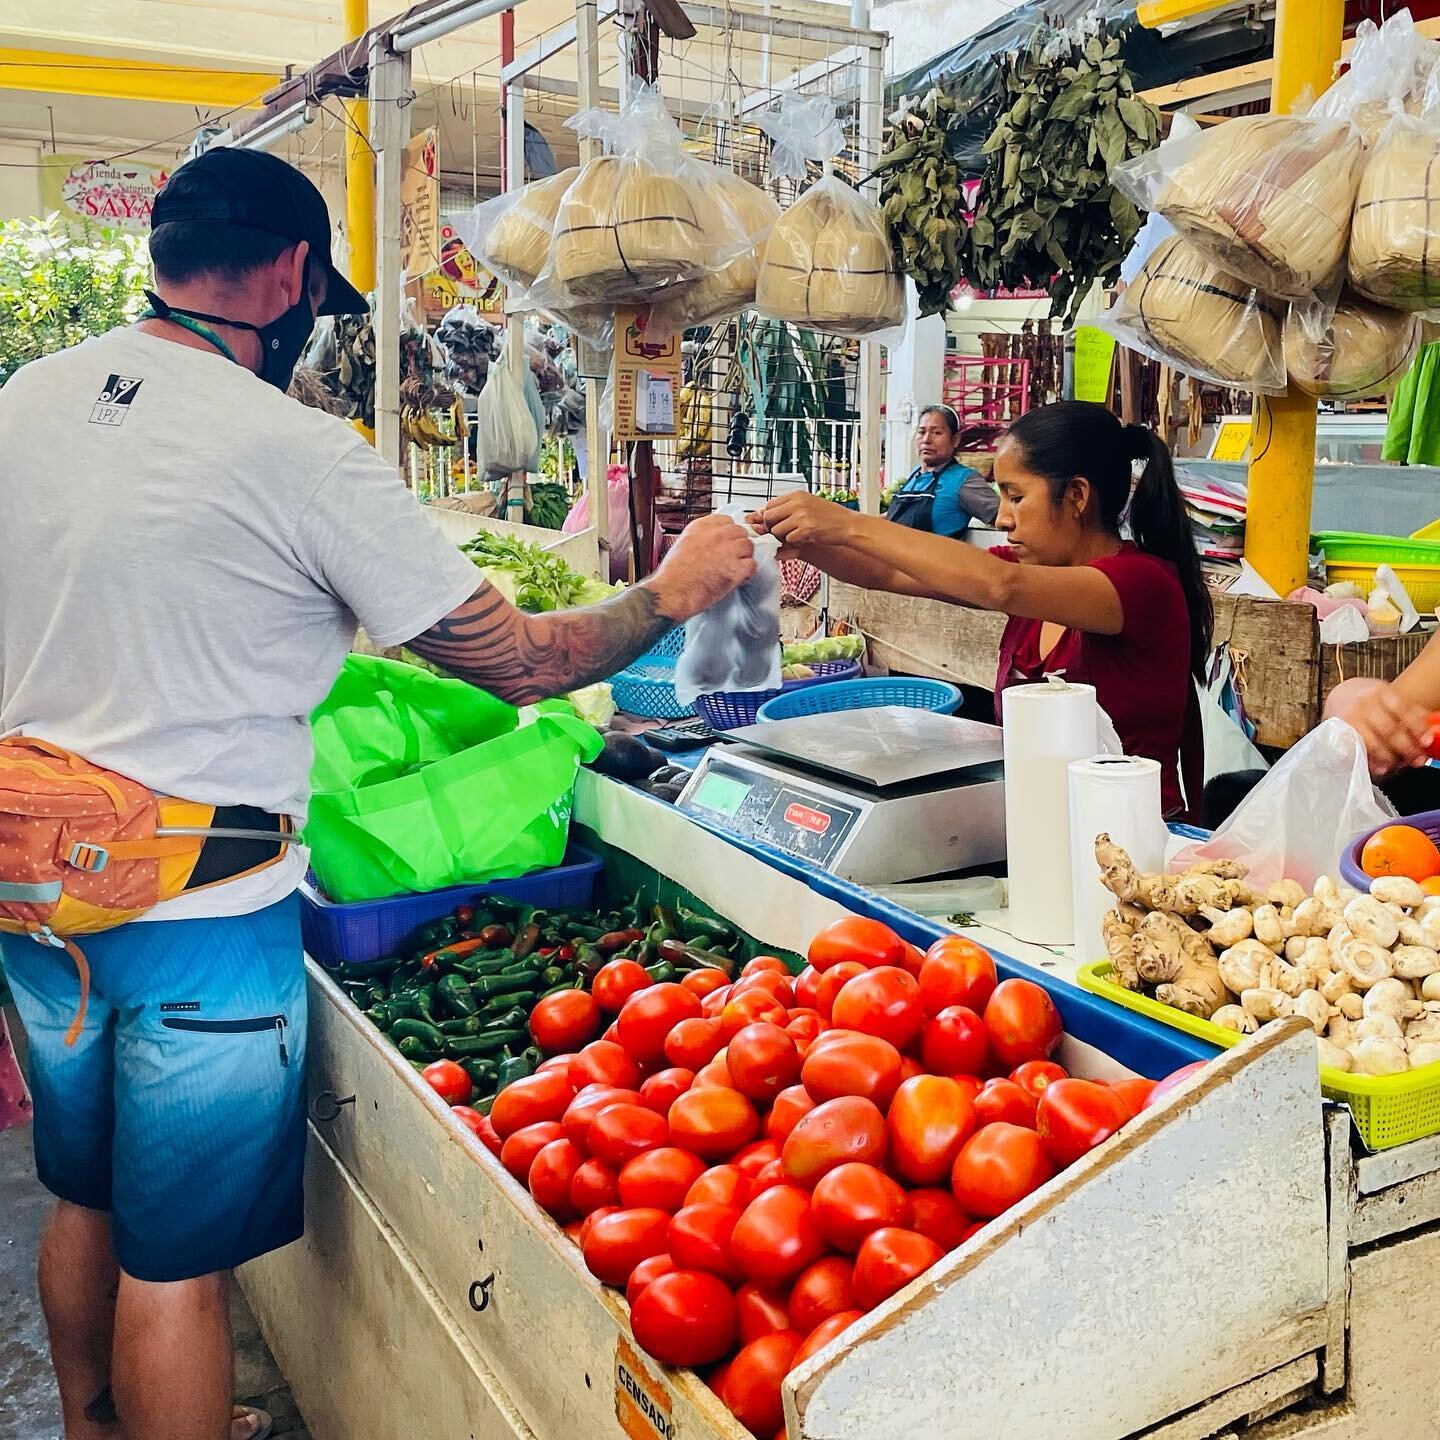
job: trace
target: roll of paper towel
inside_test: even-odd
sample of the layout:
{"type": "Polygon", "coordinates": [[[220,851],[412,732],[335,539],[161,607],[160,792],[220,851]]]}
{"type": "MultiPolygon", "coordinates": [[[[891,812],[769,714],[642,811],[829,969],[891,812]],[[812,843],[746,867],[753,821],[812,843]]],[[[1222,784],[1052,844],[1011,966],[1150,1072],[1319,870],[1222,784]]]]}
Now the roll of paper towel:
{"type": "Polygon", "coordinates": [[[1099,748],[1097,704],[1094,687],[1051,680],[1037,684],[1012,686],[1003,691],[1004,771],[1010,930],[1019,939],[1039,944],[1062,945],[1074,941],[1072,898],[1068,766],[1072,760],[1093,758],[1099,748]]]}
{"type": "Polygon", "coordinates": [[[1095,838],[1103,832],[1129,853],[1138,871],[1155,873],[1164,870],[1166,832],[1161,809],[1161,768],[1158,762],[1144,757],[1102,756],[1070,762],[1068,769],[1072,889],[1077,959],[1080,963],[1106,958],[1101,927],[1104,914],[1118,902],[1103,885],[1095,858],[1095,838]]]}

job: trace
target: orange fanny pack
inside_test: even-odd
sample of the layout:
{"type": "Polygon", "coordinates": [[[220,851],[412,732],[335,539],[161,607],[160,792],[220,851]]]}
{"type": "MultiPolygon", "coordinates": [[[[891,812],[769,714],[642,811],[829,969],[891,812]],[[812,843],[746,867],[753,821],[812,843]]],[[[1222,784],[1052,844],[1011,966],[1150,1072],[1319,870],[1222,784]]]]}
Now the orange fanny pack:
{"type": "Polygon", "coordinates": [[[81,979],[81,1006],[66,1038],[73,1045],[83,1023],[89,983],[88,963],[72,938],[115,928],[186,892],[207,841],[219,838],[280,843],[279,851],[265,865],[278,862],[292,838],[288,827],[271,831],[213,826],[216,807],[155,795],[147,787],[31,736],[0,740],[0,932],[30,935],[39,942],[68,950],[76,963],[81,979]]]}

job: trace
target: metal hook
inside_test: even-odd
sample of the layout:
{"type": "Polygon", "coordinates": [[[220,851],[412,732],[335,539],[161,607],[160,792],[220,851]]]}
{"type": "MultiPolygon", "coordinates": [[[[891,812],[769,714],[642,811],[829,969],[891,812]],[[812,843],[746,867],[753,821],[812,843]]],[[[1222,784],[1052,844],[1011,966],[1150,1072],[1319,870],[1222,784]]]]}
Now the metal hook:
{"type": "Polygon", "coordinates": [[[468,1298],[471,1308],[477,1313],[483,1313],[488,1307],[491,1297],[491,1289],[497,1275],[493,1272],[483,1280],[473,1282],[469,1290],[468,1298]]]}
{"type": "Polygon", "coordinates": [[[315,1097],[312,1107],[312,1118],[318,1123],[329,1123],[338,1118],[343,1107],[355,1103],[356,1098],[353,1094],[342,1099],[337,1097],[333,1091],[325,1090],[315,1097]]]}

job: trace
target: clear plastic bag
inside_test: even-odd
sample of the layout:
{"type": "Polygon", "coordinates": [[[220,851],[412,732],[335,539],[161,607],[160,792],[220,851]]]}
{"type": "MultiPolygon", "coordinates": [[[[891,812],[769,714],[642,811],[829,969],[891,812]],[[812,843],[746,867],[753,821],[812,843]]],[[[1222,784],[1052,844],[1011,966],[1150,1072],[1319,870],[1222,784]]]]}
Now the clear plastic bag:
{"type": "Polygon", "coordinates": [[[748,529],[754,547],[757,569],[751,579],[707,611],[686,622],[685,646],[675,668],[676,699],[687,706],[700,694],[778,689],[781,683],[779,542],[771,536],[753,535],[746,525],[747,506],[733,503],[718,510],[748,529]]]}
{"type": "Polygon", "coordinates": [[[1216,266],[1212,259],[1179,234],[1162,240],[1115,306],[1091,323],[1115,336],[1119,342],[1181,372],[1215,384],[1246,388],[1266,394],[1282,394],[1287,386],[1283,343],[1284,305],[1216,266]]]}
{"type": "MultiPolygon", "coordinates": [[[[626,579],[630,550],[629,473],[625,465],[611,465],[607,471],[607,544],[609,553],[610,581],[626,579]]],[[[574,534],[582,532],[590,525],[588,486],[573,505],[561,527],[563,533],[574,534]]]]}
{"type": "Polygon", "coordinates": [[[1390,120],[1400,112],[1419,116],[1428,82],[1440,61],[1440,44],[1419,34],[1408,9],[1397,10],[1380,28],[1367,18],[1357,27],[1347,69],[1311,108],[1314,115],[1346,118],[1358,128],[1367,147],[1374,147],[1390,120]]]}
{"type": "Polygon", "coordinates": [[[477,204],[468,217],[457,220],[456,228],[467,249],[478,262],[512,288],[512,299],[523,299],[548,262],[556,216],[565,193],[580,171],[574,167],[477,204]]]}
{"type": "Polygon", "coordinates": [[[1239,859],[1250,867],[1250,880],[1261,886],[1289,877],[1310,888],[1321,875],[1337,873],[1341,855],[1358,834],[1395,818],[1395,812],[1371,781],[1366,750],[1360,736],[1342,720],[1331,718],[1291,748],[1208,841],[1183,848],[1171,859],[1171,870],[1180,870],[1205,859],[1239,859]]]}
{"type": "Polygon", "coordinates": [[[844,141],[832,101],[824,97],[804,98],[787,91],[778,110],[762,115],[759,124],[773,138],[772,171],[778,178],[804,179],[808,160],[826,162],[826,174],[791,205],[774,224],[763,252],[757,282],[755,308],[769,318],[826,333],[858,339],[898,329],[907,321],[906,288],[896,265],[889,229],[882,212],[827,168],[844,141]]]}
{"type": "Polygon", "coordinates": [[[1332,315],[1316,302],[1292,303],[1286,322],[1284,340],[1286,367],[1292,381],[1302,390],[1318,398],[1353,399],[1390,394],[1412,363],[1420,344],[1421,324],[1418,317],[1383,307],[1346,292],[1332,315]]]}
{"type": "Polygon", "coordinates": [[[507,475],[528,470],[539,446],[543,420],[538,394],[523,362],[523,339],[517,331],[508,335],[500,358],[490,366],[487,382],[477,402],[475,420],[477,470],[482,474],[507,475]],[[517,366],[514,350],[517,344],[521,347],[517,366]]]}

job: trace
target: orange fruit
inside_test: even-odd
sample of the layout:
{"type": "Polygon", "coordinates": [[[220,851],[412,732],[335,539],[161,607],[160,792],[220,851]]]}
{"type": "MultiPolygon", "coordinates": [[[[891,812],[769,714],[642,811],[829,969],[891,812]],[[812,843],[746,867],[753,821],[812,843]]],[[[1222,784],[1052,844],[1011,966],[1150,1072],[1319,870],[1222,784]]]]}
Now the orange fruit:
{"type": "Polygon", "coordinates": [[[1420,882],[1422,891],[1428,896],[1440,896],[1440,876],[1432,876],[1420,882]]]}
{"type": "Polygon", "coordinates": [[[1379,830],[1367,840],[1362,850],[1361,867],[1371,877],[1389,876],[1403,876],[1421,883],[1440,876],[1440,850],[1428,836],[1414,827],[1405,825],[1390,825],[1379,830]]]}

